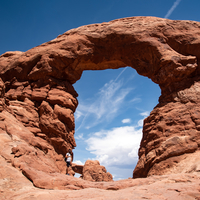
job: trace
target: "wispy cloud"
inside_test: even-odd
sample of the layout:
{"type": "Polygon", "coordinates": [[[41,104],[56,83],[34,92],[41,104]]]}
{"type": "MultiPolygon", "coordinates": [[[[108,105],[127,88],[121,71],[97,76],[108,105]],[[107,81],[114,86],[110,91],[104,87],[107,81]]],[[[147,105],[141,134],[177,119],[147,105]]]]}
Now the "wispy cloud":
{"type": "Polygon", "coordinates": [[[75,113],[75,116],[76,120],[80,120],[78,119],[84,114],[79,110],[77,109],[75,113]]]}
{"type": "Polygon", "coordinates": [[[164,18],[169,18],[173,11],[174,11],[181,1],[182,0],[176,0],[173,5],[167,13],[164,18]]]}
{"type": "Polygon", "coordinates": [[[119,74],[115,80],[115,83],[125,71],[127,68],[126,66],[119,74]]]}
{"type": "Polygon", "coordinates": [[[136,103],[141,102],[141,98],[135,97],[131,100],[129,101],[132,103],[136,103]]]}
{"type": "Polygon", "coordinates": [[[93,99],[95,100],[91,103],[91,102],[87,103],[81,102],[80,103],[75,114],[75,117],[77,121],[81,119],[83,119],[82,120],[79,126],[76,130],[76,132],[81,128],[84,126],[87,130],[101,123],[105,122],[107,123],[113,120],[119,113],[120,108],[124,105],[124,103],[126,96],[130,93],[133,88],[128,87],[124,87],[123,79],[120,79],[121,75],[122,75],[126,68],[120,72],[120,73],[115,80],[112,80],[105,84],[104,85],[95,96],[93,99]]]}
{"type": "Polygon", "coordinates": [[[78,140],[83,140],[84,138],[83,137],[83,133],[82,133],[78,135],[75,135],[75,139],[78,140]]]}

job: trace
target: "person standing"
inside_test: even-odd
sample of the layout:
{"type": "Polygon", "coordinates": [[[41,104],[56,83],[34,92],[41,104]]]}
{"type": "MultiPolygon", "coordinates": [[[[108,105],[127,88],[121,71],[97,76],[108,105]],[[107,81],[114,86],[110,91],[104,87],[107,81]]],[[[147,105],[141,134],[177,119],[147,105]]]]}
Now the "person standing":
{"type": "Polygon", "coordinates": [[[66,164],[67,162],[66,174],[69,175],[68,170],[69,172],[69,166],[73,165],[72,164],[73,158],[73,153],[71,149],[70,148],[66,154],[65,158],[66,164]]]}

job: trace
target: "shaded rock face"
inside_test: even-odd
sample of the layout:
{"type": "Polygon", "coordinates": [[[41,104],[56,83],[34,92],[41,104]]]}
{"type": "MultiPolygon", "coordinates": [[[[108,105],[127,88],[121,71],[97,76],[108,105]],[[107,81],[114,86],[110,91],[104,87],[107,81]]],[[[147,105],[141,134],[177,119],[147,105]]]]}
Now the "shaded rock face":
{"type": "Polygon", "coordinates": [[[47,180],[58,178],[57,183],[61,188],[65,188],[69,183],[61,178],[57,173],[64,173],[66,168],[63,157],[69,148],[75,148],[74,129],[75,131],[74,113],[78,104],[77,97],[78,95],[72,85],[80,79],[83,71],[88,70],[116,69],[121,67],[132,66],[139,74],[149,78],[160,86],[161,92],[159,103],[144,121],[143,136],[139,151],[139,160],[133,174],[135,178],[158,174],[198,171],[200,166],[196,159],[200,153],[200,112],[199,108],[200,102],[200,68],[199,64],[200,56],[200,23],[189,21],[174,21],[151,17],[134,17],[116,20],[106,23],[90,25],[71,30],[53,40],[36,47],[25,52],[7,52],[0,56],[0,73],[2,80],[0,84],[1,111],[0,116],[1,139],[2,143],[1,150],[1,155],[19,169],[37,186],[43,188],[55,188],[54,183],[47,180]],[[184,163],[183,160],[192,160],[197,163],[196,166],[184,163]]]}

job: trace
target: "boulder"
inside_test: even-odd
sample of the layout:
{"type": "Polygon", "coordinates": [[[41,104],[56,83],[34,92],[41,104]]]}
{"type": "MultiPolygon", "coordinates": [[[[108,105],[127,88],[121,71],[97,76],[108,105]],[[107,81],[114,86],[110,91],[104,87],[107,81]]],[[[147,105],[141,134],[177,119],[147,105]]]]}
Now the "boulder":
{"type": "Polygon", "coordinates": [[[112,175],[108,172],[107,171],[105,167],[100,165],[99,161],[95,160],[87,160],[84,165],[78,165],[74,163],[72,165],[72,170],[76,173],[77,173],[81,174],[81,178],[85,179],[83,180],[99,182],[104,181],[106,182],[113,181],[113,179],[112,175]]]}
{"type": "Polygon", "coordinates": [[[84,180],[100,182],[103,181],[109,182],[107,181],[112,181],[113,179],[112,175],[108,172],[107,171],[105,167],[100,165],[99,161],[95,160],[87,160],[85,163],[85,165],[83,167],[82,177],[84,180]]]}

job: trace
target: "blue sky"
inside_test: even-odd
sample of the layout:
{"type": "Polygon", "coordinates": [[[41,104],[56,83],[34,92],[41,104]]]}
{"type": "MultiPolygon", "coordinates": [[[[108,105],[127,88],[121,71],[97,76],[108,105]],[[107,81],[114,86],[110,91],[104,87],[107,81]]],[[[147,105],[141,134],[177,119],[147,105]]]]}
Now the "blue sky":
{"type": "MultiPolygon", "coordinates": [[[[75,114],[76,131],[75,135],[77,146],[74,151],[76,163],[83,163],[88,159],[98,159],[102,165],[106,166],[107,170],[114,175],[115,180],[132,177],[132,172],[137,162],[137,153],[142,134],[142,128],[143,120],[157,104],[160,93],[159,87],[146,77],[139,76],[134,69],[128,67],[115,70],[93,71],[85,71],[82,76],[81,80],[74,84],[75,89],[79,94],[79,105],[75,114]]],[[[0,0],[0,55],[7,51],[25,51],[36,46],[53,39],[66,31],[83,25],[106,22],[119,18],[135,16],[153,16],[178,20],[191,20],[200,21],[199,11],[200,5],[200,0],[95,0],[27,0],[0,0]]]]}

